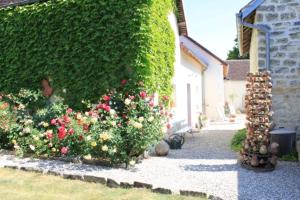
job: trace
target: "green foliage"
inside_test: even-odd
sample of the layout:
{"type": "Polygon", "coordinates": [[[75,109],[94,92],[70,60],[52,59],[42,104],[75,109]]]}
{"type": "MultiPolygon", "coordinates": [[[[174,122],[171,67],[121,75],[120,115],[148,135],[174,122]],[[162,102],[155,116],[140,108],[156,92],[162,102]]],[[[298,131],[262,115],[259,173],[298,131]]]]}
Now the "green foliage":
{"type": "Polygon", "coordinates": [[[279,160],[285,161],[289,161],[296,162],[298,161],[298,152],[295,150],[292,151],[292,152],[286,155],[284,155],[280,157],[279,156],[279,160]]]}
{"type": "Polygon", "coordinates": [[[174,52],[175,44],[173,32],[168,21],[168,14],[173,10],[173,0],[132,0],[128,1],[112,0],[52,0],[44,3],[40,3],[14,8],[0,9],[0,75],[0,91],[7,93],[17,93],[21,88],[40,90],[40,83],[43,78],[49,78],[51,83],[55,90],[55,94],[62,97],[67,103],[73,107],[82,109],[82,100],[96,101],[109,88],[115,87],[123,79],[130,79],[136,82],[143,80],[147,89],[152,92],[158,91],[161,96],[171,94],[171,79],[173,75],[174,52]]]}
{"type": "Polygon", "coordinates": [[[242,129],[238,131],[237,131],[233,137],[231,141],[231,149],[235,151],[240,151],[243,145],[244,140],[246,139],[247,131],[246,129],[242,129]]]}
{"type": "Polygon", "coordinates": [[[235,44],[232,50],[229,50],[228,54],[227,55],[227,60],[242,59],[249,59],[249,54],[241,56],[239,51],[238,42],[237,38],[236,37],[234,41],[235,43],[235,44]]]}

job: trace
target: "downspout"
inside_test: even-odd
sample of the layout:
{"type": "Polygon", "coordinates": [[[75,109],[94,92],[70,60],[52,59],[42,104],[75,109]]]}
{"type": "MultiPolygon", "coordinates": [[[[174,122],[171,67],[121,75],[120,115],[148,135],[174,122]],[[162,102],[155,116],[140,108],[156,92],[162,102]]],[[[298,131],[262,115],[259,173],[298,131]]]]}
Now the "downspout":
{"type": "Polygon", "coordinates": [[[270,30],[267,26],[263,25],[257,25],[249,23],[244,21],[242,14],[243,13],[239,13],[236,15],[238,20],[241,25],[254,29],[258,29],[257,30],[262,32],[265,33],[266,43],[266,70],[268,71],[270,68],[270,30]]]}

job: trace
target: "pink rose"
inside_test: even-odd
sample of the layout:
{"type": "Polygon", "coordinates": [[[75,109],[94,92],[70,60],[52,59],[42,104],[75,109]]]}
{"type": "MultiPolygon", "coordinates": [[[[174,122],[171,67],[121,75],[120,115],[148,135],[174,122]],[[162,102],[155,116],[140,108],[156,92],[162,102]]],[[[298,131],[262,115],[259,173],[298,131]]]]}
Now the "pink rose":
{"type": "Polygon", "coordinates": [[[165,101],[169,100],[169,97],[167,96],[163,96],[163,98],[165,101]]]}
{"type": "Polygon", "coordinates": [[[53,137],[53,134],[51,133],[47,133],[47,137],[50,141],[53,137]]]}
{"type": "Polygon", "coordinates": [[[170,129],[171,128],[171,124],[169,122],[167,125],[167,129],[170,129]]]}
{"type": "Polygon", "coordinates": [[[108,112],[110,111],[110,106],[106,105],[104,108],[105,111],[108,112]]]}
{"type": "Polygon", "coordinates": [[[52,119],[50,123],[52,125],[56,125],[56,119],[52,119]]]}
{"type": "Polygon", "coordinates": [[[65,123],[70,123],[71,121],[70,117],[66,115],[63,117],[63,119],[65,123]]]}
{"type": "Polygon", "coordinates": [[[124,79],[121,81],[121,84],[122,86],[126,85],[127,81],[128,80],[124,79]]]}
{"type": "Polygon", "coordinates": [[[66,147],[62,147],[61,150],[61,154],[65,155],[66,154],[68,153],[68,148],[66,147]]]}
{"type": "Polygon", "coordinates": [[[110,100],[110,96],[106,95],[104,97],[103,95],[103,99],[106,101],[109,101],[110,100]]]}
{"type": "Polygon", "coordinates": [[[61,140],[65,138],[66,136],[66,130],[64,126],[61,126],[58,130],[58,138],[61,140]]]}
{"type": "Polygon", "coordinates": [[[145,91],[141,91],[143,92],[140,92],[140,97],[143,99],[145,99],[147,95],[147,93],[145,91]]]}
{"type": "Polygon", "coordinates": [[[150,107],[153,107],[154,106],[154,102],[152,101],[150,101],[149,104],[150,107]]]}
{"type": "Polygon", "coordinates": [[[73,135],[74,133],[75,132],[73,128],[70,128],[68,132],[70,135],[73,135]]]}
{"type": "Polygon", "coordinates": [[[68,108],[67,111],[68,114],[72,113],[74,111],[70,108],[68,108]]]}

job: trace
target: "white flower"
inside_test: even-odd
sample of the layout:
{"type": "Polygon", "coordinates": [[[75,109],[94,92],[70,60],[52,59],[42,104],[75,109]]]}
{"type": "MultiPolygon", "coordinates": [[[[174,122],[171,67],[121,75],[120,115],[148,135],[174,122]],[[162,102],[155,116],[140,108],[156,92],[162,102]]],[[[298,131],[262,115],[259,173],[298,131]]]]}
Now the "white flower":
{"type": "Polygon", "coordinates": [[[30,119],[28,120],[26,120],[24,124],[26,126],[32,124],[34,122],[30,119]]]}
{"type": "Polygon", "coordinates": [[[138,122],[134,122],[133,126],[138,129],[140,129],[144,126],[142,124],[138,122]]]}
{"type": "Polygon", "coordinates": [[[109,146],[106,145],[102,146],[102,151],[108,151],[108,147],[109,146]]]}
{"type": "Polygon", "coordinates": [[[85,112],[85,115],[88,116],[89,116],[89,112],[85,112]]]}
{"type": "Polygon", "coordinates": [[[23,129],[23,133],[30,133],[31,131],[32,130],[28,127],[27,127],[23,129]]]}
{"type": "Polygon", "coordinates": [[[46,128],[50,125],[46,122],[44,123],[43,124],[44,128],[46,128]]]}
{"type": "Polygon", "coordinates": [[[91,119],[91,123],[94,124],[98,121],[97,117],[92,117],[91,119]]]}
{"type": "Polygon", "coordinates": [[[92,140],[91,139],[91,136],[87,136],[86,139],[88,141],[92,140]]]}
{"type": "Polygon", "coordinates": [[[134,166],[136,162],[133,160],[132,159],[129,163],[129,165],[134,166]]]}
{"type": "Polygon", "coordinates": [[[111,124],[112,126],[116,126],[116,122],[114,121],[112,121],[111,124]]]}
{"type": "Polygon", "coordinates": [[[139,122],[143,122],[144,121],[144,117],[139,117],[138,120],[139,122]]]}
{"type": "Polygon", "coordinates": [[[33,152],[35,149],[36,148],[32,145],[29,145],[29,147],[33,152]]]}
{"type": "Polygon", "coordinates": [[[116,111],[113,109],[110,110],[110,115],[115,115],[116,111]]]}
{"type": "Polygon", "coordinates": [[[154,120],[154,117],[152,116],[148,118],[148,121],[151,122],[154,120]]]}
{"type": "Polygon", "coordinates": [[[33,136],[33,139],[36,141],[40,140],[39,139],[39,137],[37,136],[33,136]]]}
{"type": "Polygon", "coordinates": [[[91,154],[87,154],[89,155],[85,155],[83,158],[87,160],[91,160],[92,159],[91,154]]]}
{"type": "Polygon", "coordinates": [[[130,99],[126,98],[124,102],[126,106],[127,105],[130,105],[131,101],[130,99]]]}
{"type": "Polygon", "coordinates": [[[112,149],[113,153],[115,153],[117,152],[117,148],[115,146],[113,150],[112,149]]]}

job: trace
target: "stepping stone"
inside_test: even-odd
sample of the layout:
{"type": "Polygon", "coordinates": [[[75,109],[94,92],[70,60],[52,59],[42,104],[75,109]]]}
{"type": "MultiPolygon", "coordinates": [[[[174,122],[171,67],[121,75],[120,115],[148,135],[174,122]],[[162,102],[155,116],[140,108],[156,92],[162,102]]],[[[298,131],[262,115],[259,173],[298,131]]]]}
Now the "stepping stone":
{"type": "Polygon", "coordinates": [[[193,191],[180,190],[180,195],[187,196],[201,197],[206,198],[207,196],[207,194],[205,193],[193,191]]]}
{"type": "Polygon", "coordinates": [[[136,180],[133,185],[135,186],[133,187],[140,188],[152,189],[153,186],[150,184],[140,182],[136,182],[136,180]]]}
{"type": "Polygon", "coordinates": [[[109,187],[114,188],[119,188],[120,186],[115,180],[111,179],[108,178],[107,180],[107,184],[105,184],[109,187]]]}
{"type": "Polygon", "coordinates": [[[172,194],[172,191],[170,189],[160,188],[154,188],[156,189],[152,189],[152,192],[156,193],[165,194],[172,194]]]}
{"type": "Polygon", "coordinates": [[[102,177],[100,177],[89,175],[84,175],[84,178],[83,179],[88,182],[92,182],[97,183],[106,184],[106,179],[102,177]]]}

